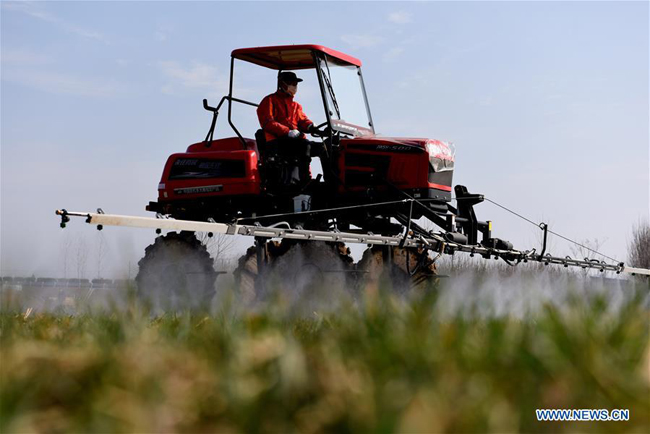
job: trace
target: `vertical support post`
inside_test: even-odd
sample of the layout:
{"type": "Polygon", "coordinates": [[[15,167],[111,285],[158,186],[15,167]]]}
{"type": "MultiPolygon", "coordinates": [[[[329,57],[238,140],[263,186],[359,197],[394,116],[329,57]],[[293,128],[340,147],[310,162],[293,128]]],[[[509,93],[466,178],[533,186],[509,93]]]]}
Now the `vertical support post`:
{"type": "MultiPolygon", "coordinates": [[[[330,108],[328,105],[328,99],[323,76],[323,71],[321,67],[321,62],[326,62],[326,58],[315,51],[312,51],[312,56],[317,76],[322,99],[325,116],[328,126],[329,136],[328,140],[324,138],[325,151],[321,158],[324,180],[328,185],[337,179],[338,168],[336,164],[332,164],[335,157],[333,145],[335,136],[332,124],[330,108]]],[[[337,185],[335,182],[331,185],[337,185]]]]}
{"type": "Polygon", "coordinates": [[[228,121],[232,129],[236,133],[242,144],[242,149],[245,150],[247,149],[247,144],[243,137],[234,125],[231,118],[232,110],[233,87],[234,73],[234,64],[235,58],[231,56],[230,75],[229,85],[228,106],[228,121]]]}
{"type": "Polygon", "coordinates": [[[547,243],[548,225],[544,223],[540,223],[539,227],[543,230],[544,234],[543,235],[543,243],[542,250],[539,257],[543,257],[546,251],[547,245],[547,243]]]}
{"type": "Polygon", "coordinates": [[[374,135],[375,133],[374,122],[373,122],[366,90],[365,85],[360,67],[357,67],[357,72],[359,77],[362,90],[368,118],[369,122],[369,125],[374,135]]]}
{"type": "MultiPolygon", "coordinates": [[[[318,80],[320,89],[326,118],[330,131],[332,131],[332,124],[331,120],[330,109],[328,106],[325,85],[323,81],[322,72],[323,74],[320,64],[321,60],[316,52],[312,52],[312,56],[313,58],[318,80]]],[[[323,59],[322,61],[327,61],[323,59]]]]}

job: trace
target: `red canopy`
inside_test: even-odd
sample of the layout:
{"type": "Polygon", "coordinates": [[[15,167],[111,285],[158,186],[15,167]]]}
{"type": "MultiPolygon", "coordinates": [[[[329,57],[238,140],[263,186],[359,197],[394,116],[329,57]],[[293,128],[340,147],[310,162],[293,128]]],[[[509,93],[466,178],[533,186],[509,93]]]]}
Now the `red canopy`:
{"type": "Polygon", "coordinates": [[[244,48],[234,50],[231,55],[235,58],[257,64],[258,65],[277,70],[293,70],[314,68],[314,63],[312,55],[313,50],[325,53],[343,63],[361,66],[361,61],[353,57],[332,49],[319,45],[306,44],[304,45],[292,45],[244,48]]]}

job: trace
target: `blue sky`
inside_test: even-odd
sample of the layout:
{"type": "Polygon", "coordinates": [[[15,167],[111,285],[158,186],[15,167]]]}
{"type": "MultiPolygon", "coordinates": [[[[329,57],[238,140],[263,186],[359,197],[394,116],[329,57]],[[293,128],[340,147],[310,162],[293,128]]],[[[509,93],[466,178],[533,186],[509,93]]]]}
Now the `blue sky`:
{"type": "MultiPolygon", "coordinates": [[[[204,96],[215,102],[226,90],[230,51],[239,47],[316,42],[361,58],[376,130],[384,135],[430,137],[454,142],[458,150],[455,180],[538,221],[548,221],[556,231],[580,240],[597,238],[605,253],[624,260],[631,227],[649,214],[648,2],[387,2],[339,3],[221,2],[1,2],[1,212],[0,233],[2,274],[61,274],[63,245],[83,243],[90,256],[84,274],[96,277],[95,255],[100,238],[108,247],[103,273],[119,274],[135,264],[155,234],[135,229],[107,229],[100,234],[80,223],[60,231],[53,209],[95,210],[99,206],[112,213],[146,215],[144,204],[156,198],[156,188],[166,157],[205,137],[210,118],[200,105],[204,96]]],[[[492,205],[483,203],[477,209],[480,218],[495,221],[495,233],[525,249],[536,245],[539,232],[492,205]]],[[[236,87],[237,94],[255,101],[274,89],[273,73],[256,67],[241,67],[236,87]]],[[[304,72],[306,80],[297,97],[316,121],[322,117],[310,73],[304,72]]],[[[251,137],[256,126],[252,111],[236,111],[242,130],[251,137]]],[[[568,245],[553,239],[554,253],[571,254],[568,245]]],[[[225,123],[218,123],[218,136],[232,135],[225,123]]],[[[242,251],[252,241],[242,238],[236,246],[242,251]]]]}

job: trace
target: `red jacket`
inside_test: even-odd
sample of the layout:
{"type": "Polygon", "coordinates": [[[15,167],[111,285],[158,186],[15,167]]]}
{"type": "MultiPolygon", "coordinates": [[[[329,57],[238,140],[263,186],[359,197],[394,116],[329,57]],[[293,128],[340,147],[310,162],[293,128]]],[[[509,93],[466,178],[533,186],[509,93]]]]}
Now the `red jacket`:
{"type": "Polygon", "coordinates": [[[257,108],[257,112],[260,124],[265,133],[266,140],[270,141],[287,135],[290,130],[296,129],[304,133],[308,132],[309,127],[313,123],[304,113],[301,105],[294,101],[293,97],[281,90],[278,91],[265,97],[257,108]]]}

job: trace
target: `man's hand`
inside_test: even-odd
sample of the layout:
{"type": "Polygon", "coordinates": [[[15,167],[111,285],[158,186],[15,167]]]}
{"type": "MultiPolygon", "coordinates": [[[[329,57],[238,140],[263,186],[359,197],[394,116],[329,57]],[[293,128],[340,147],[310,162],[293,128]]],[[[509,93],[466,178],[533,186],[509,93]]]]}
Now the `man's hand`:
{"type": "MultiPolygon", "coordinates": [[[[329,133],[329,128],[324,129],[326,130],[321,130],[317,128],[314,124],[311,124],[308,129],[308,133],[316,137],[325,137],[330,134],[329,133]]],[[[324,125],[326,124],[321,124],[324,125]]]]}
{"type": "Polygon", "coordinates": [[[301,132],[297,130],[292,130],[286,135],[290,138],[297,138],[301,136],[301,132]]]}

